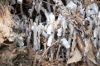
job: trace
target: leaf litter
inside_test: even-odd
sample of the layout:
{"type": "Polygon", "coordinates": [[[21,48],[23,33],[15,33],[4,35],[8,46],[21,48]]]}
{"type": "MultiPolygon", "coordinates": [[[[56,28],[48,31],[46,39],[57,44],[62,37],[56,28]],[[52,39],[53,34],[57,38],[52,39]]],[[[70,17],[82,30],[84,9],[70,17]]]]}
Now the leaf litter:
{"type": "Polygon", "coordinates": [[[95,0],[88,0],[90,1],[84,0],[79,0],[81,1],[75,0],[71,0],[73,1],[67,0],[47,0],[42,1],[38,0],[1,0],[0,3],[0,62],[0,66],[99,66],[100,64],[100,47],[99,43],[100,39],[99,34],[99,19],[100,21],[99,13],[100,12],[96,13],[98,8],[92,8],[93,7],[100,7],[99,3],[100,3],[99,1],[95,0]],[[75,11],[74,9],[70,7],[74,4],[75,6],[75,11]],[[60,40],[64,38],[66,40],[62,41],[60,40]],[[49,26],[52,26],[49,30],[48,29],[49,26]],[[49,41],[50,41],[50,45],[47,45],[49,41]],[[70,6],[69,8],[67,5],[68,3],[70,6]],[[58,31],[60,35],[57,35],[58,31]],[[95,3],[98,5],[93,5],[95,3]],[[60,28],[61,31],[59,31],[60,28]],[[72,2],[71,4],[69,3],[72,2]],[[48,38],[51,37],[53,38],[48,38]],[[92,7],[91,6],[92,3],[92,7]]]}

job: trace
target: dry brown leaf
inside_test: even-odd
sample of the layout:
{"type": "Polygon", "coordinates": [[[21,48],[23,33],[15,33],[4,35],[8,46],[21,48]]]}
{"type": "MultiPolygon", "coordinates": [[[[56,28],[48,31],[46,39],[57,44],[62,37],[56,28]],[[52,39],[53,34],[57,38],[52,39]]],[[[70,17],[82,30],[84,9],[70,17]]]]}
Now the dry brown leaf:
{"type": "Polygon", "coordinates": [[[87,55],[87,59],[88,59],[94,63],[94,64],[98,64],[97,63],[95,59],[95,57],[93,53],[92,44],[90,40],[91,39],[85,39],[85,46],[86,44],[85,52],[87,55]]]}
{"type": "Polygon", "coordinates": [[[84,54],[84,49],[85,45],[83,41],[81,36],[79,35],[81,34],[77,35],[77,43],[78,47],[82,54],[83,56],[84,54]]]}
{"type": "Polygon", "coordinates": [[[85,30],[85,34],[91,36],[92,34],[92,26],[88,26],[86,32],[85,30]]]}
{"type": "Polygon", "coordinates": [[[50,21],[49,24],[51,24],[55,25],[56,28],[59,24],[59,22],[58,21],[55,21],[51,23],[50,21]]]}
{"type": "Polygon", "coordinates": [[[76,47],[75,50],[73,53],[72,57],[68,59],[67,64],[74,63],[75,61],[75,63],[81,60],[82,58],[82,56],[80,52],[76,47]]]}
{"type": "Polygon", "coordinates": [[[26,35],[27,34],[23,33],[18,34],[23,37],[26,37],[26,35]]]}
{"type": "Polygon", "coordinates": [[[10,51],[6,51],[4,52],[3,52],[1,56],[3,57],[0,57],[4,60],[1,61],[3,62],[7,61],[8,62],[14,59],[14,57],[15,59],[18,54],[16,54],[18,53],[14,54],[10,51]]]}
{"type": "Polygon", "coordinates": [[[9,10],[9,7],[6,5],[2,5],[0,2],[0,45],[9,37],[12,31],[12,26],[14,25],[13,22],[11,14],[9,10]],[[2,34],[2,38],[1,36],[2,34]]]}
{"type": "Polygon", "coordinates": [[[41,64],[43,66],[54,66],[52,64],[46,61],[42,61],[41,64]]]}
{"type": "Polygon", "coordinates": [[[72,43],[71,51],[73,52],[76,46],[76,41],[73,45],[72,43]]]}
{"type": "Polygon", "coordinates": [[[0,38],[0,47],[4,41],[4,39],[2,38],[0,38]]]}
{"type": "Polygon", "coordinates": [[[74,19],[77,23],[78,24],[82,25],[83,19],[76,14],[73,15],[74,19]]]}

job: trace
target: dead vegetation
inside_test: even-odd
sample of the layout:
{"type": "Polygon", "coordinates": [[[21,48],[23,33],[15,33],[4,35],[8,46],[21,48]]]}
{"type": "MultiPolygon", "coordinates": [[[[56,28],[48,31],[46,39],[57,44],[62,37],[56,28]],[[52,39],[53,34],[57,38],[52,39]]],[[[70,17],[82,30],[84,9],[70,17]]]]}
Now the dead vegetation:
{"type": "Polygon", "coordinates": [[[11,32],[12,34],[12,28],[14,24],[12,19],[12,15],[9,10],[9,5],[6,5],[0,4],[0,45],[6,40],[7,40],[8,37],[9,39],[11,32]]]}

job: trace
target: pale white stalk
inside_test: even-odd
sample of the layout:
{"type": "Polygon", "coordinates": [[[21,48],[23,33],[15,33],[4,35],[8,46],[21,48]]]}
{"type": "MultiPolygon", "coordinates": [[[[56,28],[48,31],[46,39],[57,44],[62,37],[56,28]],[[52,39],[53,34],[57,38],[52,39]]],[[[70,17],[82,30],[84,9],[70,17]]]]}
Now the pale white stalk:
{"type": "Polygon", "coordinates": [[[48,14],[49,18],[49,22],[53,23],[55,20],[55,16],[52,12],[48,14]]]}
{"type": "Polygon", "coordinates": [[[51,0],[47,0],[47,4],[48,2],[47,7],[48,11],[51,12],[50,3],[49,5],[50,1],[51,0]]]}
{"type": "Polygon", "coordinates": [[[41,17],[40,10],[42,5],[42,1],[40,1],[40,3],[35,5],[35,9],[37,13],[38,14],[40,14],[36,17],[38,17],[38,22],[41,22],[41,17]]]}
{"type": "Polygon", "coordinates": [[[77,10],[80,11],[80,17],[84,18],[85,14],[85,7],[84,9],[81,2],[77,2],[80,4],[77,6],[77,10]]]}
{"type": "Polygon", "coordinates": [[[70,1],[71,0],[65,0],[66,2],[67,5],[70,1]]]}
{"type": "Polygon", "coordinates": [[[89,5],[88,6],[86,9],[86,16],[89,17],[91,15],[99,14],[98,13],[99,8],[96,3],[93,3],[89,5]]]}
{"type": "Polygon", "coordinates": [[[46,38],[48,38],[48,34],[44,31],[43,30],[42,35],[46,38]]]}
{"type": "MultiPolygon", "coordinates": [[[[58,40],[60,43],[60,37],[62,34],[62,28],[59,28],[58,30],[57,37],[58,35],[58,40]]],[[[56,56],[57,59],[60,52],[61,45],[59,44],[58,50],[56,56]]]]}
{"type": "Polygon", "coordinates": [[[9,1],[11,2],[10,5],[12,5],[16,4],[16,1],[14,0],[9,1]]]}
{"type": "Polygon", "coordinates": [[[98,18],[100,21],[100,10],[98,14],[98,18]]]}
{"type": "Polygon", "coordinates": [[[59,28],[58,31],[57,35],[58,37],[62,35],[62,28],[59,28]]]}
{"type": "Polygon", "coordinates": [[[31,28],[31,30],[35,31],[34,30],[34,25],[32,25],[31,28]]]}
{"type": "Polygon", "coordinates": [[[100,64],[100,47],[99,50],[96,55],[98,64],[100,64]]]}
{"type": "Polygon", "coordinates": [[[23,39],[24,41],[23,37],[18,37],[17,43],[19,47],[23,47],[24,46],[23,39]]]}
{"type": "Polygon", "coordinates": [[[93,31],[94,38],[97,38],[99,29],[97,28],[99,27],[95,27],[94,32],[93,31]]]}
{"type": "Polygon", "coordinates": [[[35,19],[35,21],[37,24],[38,26],[39,21],[39,17],[38,15],[35,19]]]}
{"type": "Polygon", "coordinates": [[[61,15],[62,13],[62,16],[66,16],[65,17],[70,15],[67,10],[66,7],[66,5],[65,7],[62,1],[63,0],[53,0],[56,4],[57,2],[56,6],[57,5],[59,9],[58,11],[61,15]]]}
{"type": "MultiPolygon", "coordinates": [[[[67,57],[71,56],[70,55],[70,47],[67,49],[66,55],[67,53],[67,57]]],[[[71,45],[71,40],[73,39],[69,38],[68,40],[69,46],[71,45]]]]}
{"type": "MultiPolygon", "coordinates": [[[[57,37],[58,35],[58,40],[60,43],[60,36],[62,36],[62,28],[59,28],[58,30],[57,37]]],[[[59,44],[58,50],[56,56],[57,59],[60,52],[61,44],[59,44]]]]}
{"type": "Polygon", "coordinates": [[[98,39],[94,39],[93,44],[94,42],[94,47],[98,48],[97,47],[98,39]]]}
{"type": "Polygon", "coordinates": [[[17,0],[18,5],[19,4],[22,4],[23,2],[23,0],[17,0]]]}
{"type": "Polygon", "coordinates": [[[24,21],[22,21],[21,24],[21,26],[20,26],[22,30],[23,33],[24,31],[24,21]]]}
{"type": "Polygon", "coordinates": [[[79,2],[75,2],[79,4],[78,6],[77,4],[77,8],[80,12],[80,8],[81,10],[83,8],[82,3],[78,1],[79,2]]]}
{"type": "Polygon", "coordinates": [[[98,52],[97,55],[97,63],[100,64],[100,52],[98,52]]]}
{"type": "MultiPolygon", "coordinates": [[[[54,41],[54,33],[50,34],[50,35],[47,42],[47,46],[51,46],[54,41]]],[[[54,56],[54,47],[51,47],[50,50],[51,58],[51,62],[53,60],[54,56]]]]}
{"type": "Polygon", "coordinates": [[[63,36],[65,36],[65,32],[67,27],[67,22],[65,17],[62,17],[62,18],[61,22],[62,21],[61,25],[63,29],[63,36]]]}
{"type": "Polygon", "coordinates": [[[53,33],[51,34],[50,35],[47,42],[47,46],[51,46],[52,43],[54,39],[54,34],[53,33]]]}
{"type": "Polygon", "coordinates": [[[72,38],[69,38],[68,41],[69,45],[71,45],[71,42],[72,38]]]}
{"type": "Polygon", "coordinates": [[[41,29],[38,25],[38,32],[37,30],[38,34],[38,38],[37,42],[38,46],[38,50],[40,51],[40,39],[41,29]]]}
{"type": "Polygon", "coordinates": [[[69,11],[73,13],[76,12],[77,6],[73,1],[70,1],[67,5],[66,7],[70,10],[69,11]]]}
{"type": "MultiPolygon", "coordinates": [[[[53,44],[54,38],[54,33],[55,29],[54,25],[50,24],[47,29],[47,34],[49,34],[50,35],[47,42],[47,46],[51,46],[52,42],[53,44]]],[[[53,23],[55,20],[55,15],[51,12],[47,14],[49,15],[45,16],[47,17],[47,21],[51,23],[53,23]]],[[[54,54],[54,47],[51,47],[50,53],[51,55],[51,60],[53,60],[54,54]]]]}
{"type": "Polygon", "coordinates": [[[20,9],[22,16],[22,18],[24,18],[23,15],[23,10],[22,3],[23,5],[23,0],[17,0],[17,3],[20,4],[20,9]]]}
{"type": "Polygon", "coordinates": [[[89,18],[91,17],[88,17],[84,19],[87,20],[90,22],[91,28],[93,26],[94,22],[94,21],[89,18]]]}
{"type": "Polygon", "coordinates": [[[41,23],[40,22],[38,26],[40,29],[40,33],[41,33],[45,30],[45,26],[41,23]]]}
{"type": "Polygon", "coordinates": [[[40,14],[38,18],[39,18],[39,23],[41,23],[41,18],[42,18],[40,14]]]}
{"type": "MultiPolygon", "coordinates": [[[[27,31],[27,47],[31,46],[30,45],[31,34],[31,30],[29,31],[27,31]]],[[[27,28],[27,30],[30,30],[28,29],[31,27],[27,28]]]]}
{"type": "Polygon", "coordinates": [[[67,27],[67,22],[65,17],[62,17],[62,21],[61,19],[62,23],[62,26],[65,30],[67,27]]]}
{"type": "Polygon", "coordinates": [[[60,13],[57,20],[58,23],[61,23],[62,17],[62,15],[60,13]]]}
{"type": "Polygon", "coordinates": [[[92,0],[90,1],[94,1],[96,0],[92,0]]]}
{"type": "Polygon", "coordinates": [[[34,21],[34,43],[33,45],[34,47],[33,46],[34,52],[38,50],[37,39],[37,25],[34,21]]]}
{"type": "Polygon", "coordinates": [[[41,9],[44,13],[46,17],[47,25],[48,26],[47,31],[48,35],[49,33],[50,35],[52,30],[51,30],[52,28],[54,32],[54,29],[53,28],[55,27],[50,24],[50,26],[48,22],[53,23],[55,20],[55,16],[52,12],[48,13],[46,10],[46,8],[45,10],[42,6],[41,9]],[[50,31],[48,30],[49,28],[50,30],[50,31]],[[52,26],[52,27],[51,28],[51,26],[52,26]]]}
{"type": "Polygon", "coordinates": [[[60,52],[61,45],[59,43],[58,51],[57,52],[56,57],[57,59],[60,52]]]}
{"type": "Polygon", "coordinates": [[[62,38],[61,41],[62,45],[67,49],[70,48],[70,45],[68,41],[64,38],[62,38]]]}
{"type": "Polygon", "coordinates": [[[85,36],[83,29],[82,32],[81,37],[84,38],[85,37],[84,34],[85,36]]]}
{"type": "Polygon", "coordinates": [[[100,49],[100,39],[98,42],[98,46],[100,49]]]}
{"type": "Polygon", "coordinates": [[[96,25],[98,25],[97,16],[98,15],[93,15],[90,17],[92,17],[95,24],[96,25]]]}
{"type": "Polygon", "coordinates": [[[70,55],[70,48],[68,48],[66,53],[67,57],[67,59],[70,55]]]}
{"type": "MultiPolygon", "coordinates": [[[[20,5],[20,9],[22,17],[22,19],[26,19],[23,17],[25,17],[23,13],[23,0],[17,0],[17,3],[21,4],[20,5]]],[[[23,23],[22,27],[24,28],[24,22],[21,23],[23,23]]],[[[21,31],[24,32],[24,30],[21,31]]]]}
{"type": "Polygon", "coordinates": [[[53,12],[55,16],[56,13],[56,5],[53,6],[53,12]]]}
{"type": "Polygon", "coordinates": [[[41,7],[41,9],[45,15],[47,20],[45,21],[49,22],[49,18],[47,10],[43,7],[41,7]]]}
{"type": "Polygon", "coordinates": [[[79,3],[80,4],[82,0],[74,0],[72,1],[76,4],[79,3]]]}
{"type": "Polygon", "coordinates": [[[84,18],[85,16],[85,8],[81,8],[83,9],[80,9],[81,17],[84,18]]]}
{"type": "Polygon", "coordinates": [[[16,38],[18,36],[16,36],[12,33],[11,33],[8,39],[10,41],[8,42],[13,42],[16,38]]]}
{"type": "Polygon", "coordinates": [[[54,55],[54,47],[53,45],[50,49],[51,59],[51,61],[53,61],[54,55]]]}
{"type": "Polygon", "coordinates": [[[74,30],[74,26],[71,24],[69,24],[70,31],[70,35],[72,35],[74,30]]]}
{"type": "Polygon", "coordinates": [[[99,31],[99,40],[98,45],[100,49],[100,29],[99,31]]]}
{"type": "Polygon", "coordinates": [[[32,16],[32,15],[34,8],[35,3],[34,1],[30,12],[29,14],[31,18],[32,16]]]}
{"type": "Polygon", "coordinates": [[[40,1],[40,3],[35,5],[36,12],[39,13],[40,13],[40,10],[42,5],[42,1],[40,1]]]}
{"type": "Polygon", "coordinates": [[[44,25],[43,27],[42,23],[39,23],[38,27],[37,31],[38,29],[37,33],[38,31],[38,41],[37,39],[38,46],[39,51],[40,49],[40,34],[44,31],[41,29],[44,29],[44,25]]]}
{"type": "Polygon", "coordinates": [[[47,29],[47,34],[52,34],[50,33],[54,32],[54,26],[51,24],[50,24],[47,29]]]}

